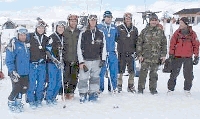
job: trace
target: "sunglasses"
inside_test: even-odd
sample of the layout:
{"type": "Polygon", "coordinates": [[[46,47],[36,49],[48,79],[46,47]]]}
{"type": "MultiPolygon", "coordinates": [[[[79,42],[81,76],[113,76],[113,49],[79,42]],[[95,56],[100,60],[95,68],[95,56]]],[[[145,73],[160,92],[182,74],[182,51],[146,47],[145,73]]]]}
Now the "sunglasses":
{"type": "Polygon", "coordinates": [[[65,26],[63,27],[67,26],[67,23],[64,21],[58,21],[57,25],[61,26],[65,26]]]}
{"type": "Polygon", "coordinates": [[[91,15],[87,18],[90,20],[94,19],[97,20],[97,15],[91,15]]]}
{"type": "Polygon", "coordinates": [[[27,34],[28,32],[28,30],[26,29],[20,29],[16,32],[19,34],[27,34]]]}

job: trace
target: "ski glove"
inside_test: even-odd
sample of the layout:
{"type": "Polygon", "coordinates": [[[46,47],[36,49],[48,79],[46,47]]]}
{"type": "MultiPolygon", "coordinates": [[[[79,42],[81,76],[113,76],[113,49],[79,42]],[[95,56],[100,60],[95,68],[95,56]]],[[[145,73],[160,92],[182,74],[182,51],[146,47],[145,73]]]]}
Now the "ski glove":
{"type": "Polygon", "coordinates": [[[173,59],[174,61],[175,56],[172,54],[170,54],[169,56],[169,60],[171,63],[173,59]]]}
{"type": "Polygon", "coordinates": [[[13,71],[10,73],[10,77],[12,81],[16,83],[17,82],[19,81],[20,76],[16,71],[13,71]]]}
{"type": "Polygon", "coordinates": [[[105,60],[101,60],[99,64],[100,69],[102,66],[103,68],[104,63],[105,65],[105,60]]]}
{"type": "Polygon", "coordinates": [[[197,65],[199,61],[199,57],[197,56],[195,56],[193,61],[193,65],[197,65]]]}
{"type": "Polygon", "coordinates": [[[54,59],[53,62],[56,66],[58,69],[64,69],[64,67],[63,63],[59,61],[56,59],[54,59]]]}
{"type": "Polygon", "coordinates": [[[86,72],[89,70],[86,65],[83,65],[83,69],[85,73],[86,72]]]}

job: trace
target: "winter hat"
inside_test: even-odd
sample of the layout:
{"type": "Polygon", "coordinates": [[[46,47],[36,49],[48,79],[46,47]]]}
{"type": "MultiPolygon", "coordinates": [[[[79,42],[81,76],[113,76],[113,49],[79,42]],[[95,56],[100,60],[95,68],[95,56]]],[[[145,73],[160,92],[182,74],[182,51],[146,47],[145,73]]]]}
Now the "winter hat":
{"type": "Polygon", "coordinates": [[[189,23],[189,19],[186,17],[183,17],[179,20],[183,21],[187,26],[189,23]]]}
{"type": "Polygon", "coordinates": [[[158,20],[158,16],[154,13],[153,13],[149,15],[149,21],[150,21],[154,19],[158,20]]]}
{"type": "Polygon", "coordinates": [[[67,19],[70,20],[77,20],[77,22],[79,17],[78,16],[74,14],[70,14],[67,19]]]}
{"type": "Polygon", "coordinates": [[[112,13],[109,11],[105,11],[103,15],[103,18],[108,17],[112,17],[112,13]]]}

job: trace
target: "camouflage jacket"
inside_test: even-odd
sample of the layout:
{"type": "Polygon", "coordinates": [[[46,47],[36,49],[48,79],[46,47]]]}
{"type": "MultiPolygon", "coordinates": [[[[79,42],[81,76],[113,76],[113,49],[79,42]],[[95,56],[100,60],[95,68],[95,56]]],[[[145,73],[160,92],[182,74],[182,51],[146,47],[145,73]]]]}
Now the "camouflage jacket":
{"type": "Polygon", "coordinates": [[[137,44],[136,46],[136,50],[138,57],[142,56],[143,57],[145,62],[147,62],[158,63],[160,58],[161,57],[165,57],[167,52],[167,40],[163,30],[158,27],[154,27],[148,26],[142,30],[138,38],[137,44]]]}

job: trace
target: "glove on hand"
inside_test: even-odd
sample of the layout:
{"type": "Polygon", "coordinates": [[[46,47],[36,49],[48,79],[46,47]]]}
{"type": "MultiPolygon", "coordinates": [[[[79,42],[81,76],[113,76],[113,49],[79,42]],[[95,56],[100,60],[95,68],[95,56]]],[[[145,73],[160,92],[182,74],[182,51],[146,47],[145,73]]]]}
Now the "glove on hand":
{"type": "Polygon", "coordinates": [[[10,77],[12,81],[16,83],[17,82],[19,81],[20,76],[16,71],[13,71],[10,73],[10,77]]]}
{"type": "Polygon", "coordinates": [[[89,70],[86,65],[83,65],[83,69],[85,73],[86,72],[89,70]]]}
{"type": "Polygon", "coordinates": [[[197,56],[195,56],[193,61],[193,65],[197,65],[199,61],[199,57],[197,56]]]}
{"type": "Polygon", "coordinates": [[[100,69],[102,66],[103,68],[104,63],[105,65],[105,60],[101,60],[99,64],[100,69]]]}

